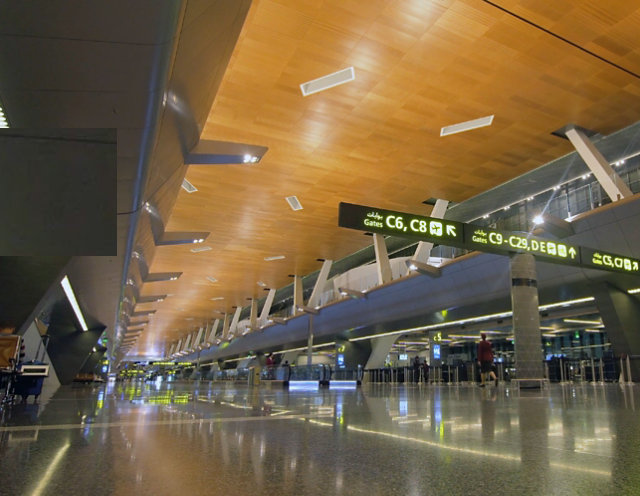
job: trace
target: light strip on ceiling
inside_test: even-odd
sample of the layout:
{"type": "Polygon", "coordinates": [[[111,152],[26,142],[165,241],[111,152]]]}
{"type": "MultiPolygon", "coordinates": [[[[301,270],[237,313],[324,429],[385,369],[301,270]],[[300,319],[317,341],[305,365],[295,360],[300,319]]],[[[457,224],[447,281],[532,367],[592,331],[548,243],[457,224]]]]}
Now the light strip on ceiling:
{"type": "Polygon", "coordinates": [[[443,127],[441,129],[440,136],[442,137],[479,128],[489,126],[491,125],[494,117],[494,115],[484,117],[452,125],[443,127]]]}
{"type": "Polygon", "coordinates": [[[4,113],[4,110],[0,101],[0,128],[8,128],[9,126],[8,122],[4,113]]]}
{"type": "Polygon", "coordinates": [[[303,96],[306,96],[355,80],[355,74],[354,67],[348,67],[348,68],[332,73],[310,81],[300,84],[301,91],[303,96]]]}
{"type": "Polygon", "coordinates": [[[567,323],[585,324],[590,325],[602,325],[601,321],[588,320],[574,319],[568,319],[566,318],[562,320],[567,323]]]}
{"type": "Polygon", "coordinates": [[[640,288],[634,288],[627,291],[629,292],[627,293],[632,294],[636,294],[640,293],[640,288]]]}
{"type": "Polygon", "coordinates": [[[272,261],[285,259],[285,256],[283,255],[280,255],[276,256],[265,257],[264,260],[265,261],[272,261]]]}
{"type": "Polygon", "coordinates": [[[192,248],[190,251],[194,253],[197,253],[212,250],[212,247],[208,246],[202,246],[200,247],[192,248]]]}
{"type": "Polygon", "coordinates": [[[85,321],[79,306],[69,280],[67,276],[65,275],[61,282],[63,288],[68,300],[71,305],[83,331],[89,330],[85,321]]]}
{"type": "MultiPolygon", "coordinates": [[[[498,313],[464,319],[431,325],[392,331],[385,333],[375,334],[349,339],[350,342],[392,335],[399,335],[420,332],[448,327],[475,322],[480,322],[497,318],[512,317],[512,311],[506,312],[498,313]]],[[[594,297],[579,298],[581,299],[570,300],[539,306],[539,311],[560,307],[569,307],[569,306],[593,301],[594,297]]]]}

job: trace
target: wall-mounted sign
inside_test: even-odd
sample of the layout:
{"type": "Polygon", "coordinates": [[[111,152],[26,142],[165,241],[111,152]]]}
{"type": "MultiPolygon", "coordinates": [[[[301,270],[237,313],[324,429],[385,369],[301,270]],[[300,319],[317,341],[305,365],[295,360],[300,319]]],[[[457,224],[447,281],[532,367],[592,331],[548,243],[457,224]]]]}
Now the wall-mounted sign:
{"type": "Polygon", "coordinates": [[[461,248],[502,254],[519,253],[530,253],[536,257],[549,262],[572,265],[618,272],[640,275],[640,260],[622,255],[605,252],[577,246],[560,240],[554,240],[533,236],[526,233],[496,230],[475,225],[364,206],[341,202],[339,206],[339,226],[364,231],[422,240],[461,248]]]}
{"type": "Polygon", "coordinates": [[[440,360],[441,356],[441,349],[439,344],[435,344],[434,346],[433,344],[433,358],[436,360],[440,360]]]}

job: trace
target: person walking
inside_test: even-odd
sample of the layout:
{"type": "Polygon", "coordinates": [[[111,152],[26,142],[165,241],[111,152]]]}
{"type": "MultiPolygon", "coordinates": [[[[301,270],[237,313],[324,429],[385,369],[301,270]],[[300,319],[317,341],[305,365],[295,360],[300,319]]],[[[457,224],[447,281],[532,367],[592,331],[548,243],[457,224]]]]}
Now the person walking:
{"type": "Polygon", "coordinates": [[[493,371],[493,355],[492,346],[490,342],[486,340],[486,334],[481,332],[481,340],[478,344],[477,349],[477,357],[480,367],[481,382],[480,387],[485,387],[485,382],[488,376],[494,380],[497,387],[498,381],[497,377],[493,371]]]}

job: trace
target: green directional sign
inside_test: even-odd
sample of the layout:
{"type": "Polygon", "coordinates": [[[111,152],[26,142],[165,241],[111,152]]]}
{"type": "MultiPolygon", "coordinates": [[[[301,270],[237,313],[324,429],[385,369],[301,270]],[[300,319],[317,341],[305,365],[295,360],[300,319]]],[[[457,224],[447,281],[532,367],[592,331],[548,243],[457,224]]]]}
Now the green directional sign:
{"type": "Polygon", "coordinates": [[[560,241],[545,239],[522,233],[500,231],[478,226],[471,224],[465,224],[465,244],[468,249],[501,253],[530,253],[539,258],[578,265],[580,264],[580,252],[579,247],[560,241]]]}
{"type": "Polygon", "coordinates": [[[640,260],[620,255],[584,247],[581,247],[582,264],[588,267],[638,275],[640,274],[640,260]]]}
{"type": "Polygon", "coordinates": [[[347,203],[339,203],[339,226],[348,228],[394,236],[410,238],[473,250],[505,254],[514,253],[529,253],[545,261],[631,274],[640,275],[640,260],[626,256],[591,249],[570,244],[563,241],[546,239],[519,232],[501,231],[475,225],[406,213],[347,203]]]}
{"type": "Polygon", "coordinates": [[[354,229],[395,236],[414,238],[425,241],[429,241],[456,246],[463,246],[464,235],[463,231],[464,225],[463,223],[376,208],[346,203],[340,203],[339,212],[339,226],[354,229]]]}

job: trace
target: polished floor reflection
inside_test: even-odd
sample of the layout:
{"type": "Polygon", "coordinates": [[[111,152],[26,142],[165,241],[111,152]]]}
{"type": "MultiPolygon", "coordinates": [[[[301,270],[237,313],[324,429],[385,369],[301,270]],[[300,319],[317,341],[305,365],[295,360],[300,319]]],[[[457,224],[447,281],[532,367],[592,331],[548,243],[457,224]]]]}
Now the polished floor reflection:
{"type": "Polygon", "coordinates": [[[542,391],[521,392],[506,385],[481,389],[474,386],[368,385],[352,390],[310,390],[291,391],[222,384],[174,384],[137,382],[62,388],[38,404],[17,405],[3,410],[0,431],[0,495],[168,495],[172,494],[245,495],[447,495],[451,494],[612,495],[640,494],[640,399],[638,386],[604,385],[554,385],[542,391]]]}

